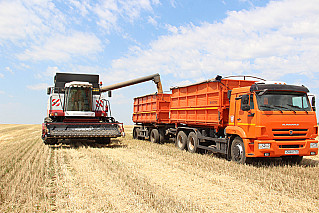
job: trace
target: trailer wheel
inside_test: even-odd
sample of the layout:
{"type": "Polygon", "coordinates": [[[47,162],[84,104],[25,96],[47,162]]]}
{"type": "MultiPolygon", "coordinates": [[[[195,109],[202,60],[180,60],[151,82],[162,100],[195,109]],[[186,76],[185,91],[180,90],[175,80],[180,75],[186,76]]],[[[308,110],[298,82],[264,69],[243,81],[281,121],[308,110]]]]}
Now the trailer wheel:
{"type": "Polygon", "coordinates": [[[184,131],[179,131],[176,138],[175,142],[176,148],[177,146],[180,150],[184,150],[187,144],[187,136],[184,131]]]}
{"type": "Polygon", "coordinates": [[[283,159],[281,160],[287,163],[296,164],[300,164],[301,160],[302,162],[303,156],[282,156],[281,158],[283,159]]]}
{"type": "Polygon", "coordinates": [[[198,143],[198,138],[196,133],[195,132],[191,132],[188,136],[187,143],[187,147],[189,152],[194,153],[198,152],[197,151],[198,143]]]}
{"type": "Polygon", "coordinates": [[[160,128],[159,131],[159,143],[163,143],[165,139],[165,132],[164,128],[160,128]]]}
{"type": "Polygon", "coordinates": [[[231,159],[237,163],[243,164],[248,163],[248,158],[246,158],[246,156],[244,144],[241,138],[240,137],[236,137],[233,141],[231,145],[231,159]]]}
{"type": "Polygon", "coordinates": [[[138,129],[140,129],[135,127],[133,130],[133,139],[138,139],[138,129]]]}
{"type": "Polygon", "coordinates": [[[158,130],[156,129],[152,129],[150,136],[150,141],[153,143],[159,143],[160,141],[160,135],[158,130]]]}

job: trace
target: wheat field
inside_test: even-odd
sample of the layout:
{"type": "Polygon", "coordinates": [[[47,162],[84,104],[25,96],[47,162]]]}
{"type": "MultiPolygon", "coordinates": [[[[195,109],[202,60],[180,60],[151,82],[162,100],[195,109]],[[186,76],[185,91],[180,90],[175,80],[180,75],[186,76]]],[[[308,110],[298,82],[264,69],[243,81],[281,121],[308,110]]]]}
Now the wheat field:
{"type": "Polygon", "coordinates": [[[133,140],[130,134],[131,127],[126,128],[127,138],[113,139],[110,145],[102,145],[80,140],[70,144],[63,144],[56,146],[45,146],[40,138],[41,130],[41,125],[0,125],[0,212],[149,212],[319,212],[319,156],[306,157],[300,165],[286,165],[276,162],[265,163],[261,162],[250,165],[239,165],[209,154],[193,154],[179,150],[171,143],[161,144],[153,144],[147,141],[133,140]]]}

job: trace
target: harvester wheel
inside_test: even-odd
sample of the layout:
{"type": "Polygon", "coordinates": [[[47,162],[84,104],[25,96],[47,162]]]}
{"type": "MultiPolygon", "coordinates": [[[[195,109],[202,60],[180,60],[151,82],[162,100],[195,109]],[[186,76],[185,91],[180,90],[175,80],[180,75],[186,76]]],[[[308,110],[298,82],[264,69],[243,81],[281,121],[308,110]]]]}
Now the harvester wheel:
{"type": "Polygon", "coordinates": [[[184,150],[186,146],[187,142],[187,136],[185,132],[183,131],[179,131],[176,138],[175,143],[176,147],[177,147],[182,150],[184,150]]]}
{"type": "Polygon", "coordinates": [[[158,130],[156,129],[152,129],[150,136],[150,141],[153,143],[159,143],[160,141],[160,135],[158,130]]]}
{"type": "Polygon", "coordinates": [[[45,139],[47,140],[43,140],[44,144],[49,145],[53,145],[57,144],[58,140],[56,139],[45,139]]]}
{"type": "Polygon", "coordinates": [[[110,138],[97,138],[96,141],[97,143],[104,144],[109,144],[110,142],[110,138]]]}
{"type": "Polygon", "coordinates": [[[188,136],[187,143],[187,147],[188,151],[192,153],[196,153],[198,149],[197,146],[198,148],[198,138],[195,132],[191,132],[188,136]]]}
{"type": "Polygon", "coordinates": [[[245,148],[244,144],[241,138],[240,137],[236,137],[233,141],[231,145],[231,159],[237,163],[243,164],[248,163],[250,162],[250,158],[248,158],[246,157],[245,148]]]}
{"type": "Polygon", "coordinates": [[[301,160],[302,162],[303,156],[282,156],[281,158],[283,159],[281,160],[287,163],[296,164],[300,164],[301,160]]]}

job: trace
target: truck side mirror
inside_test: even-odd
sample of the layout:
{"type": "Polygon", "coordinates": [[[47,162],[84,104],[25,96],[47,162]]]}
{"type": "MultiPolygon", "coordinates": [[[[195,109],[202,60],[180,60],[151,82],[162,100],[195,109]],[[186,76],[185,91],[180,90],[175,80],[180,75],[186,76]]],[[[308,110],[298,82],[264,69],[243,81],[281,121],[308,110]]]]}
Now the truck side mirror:
{"type": "Polygon", "coordinates": [[[108,97],[112,97],[112,92],[110,91],[108,91],[108,97]]]}
{"type": "Polygon", "coordinates": [[[242,95],[241,102],[241,110],[245,111],[249,111],[250,109],[249,99],[249,95],[245,94],[246,95],[242,95]]]}
{"type": "Polygon", "coordinates": [[[311,102],[312,107],[313,111],[316,111],[315,102],[315,98],[313,95],[311,102]]]}

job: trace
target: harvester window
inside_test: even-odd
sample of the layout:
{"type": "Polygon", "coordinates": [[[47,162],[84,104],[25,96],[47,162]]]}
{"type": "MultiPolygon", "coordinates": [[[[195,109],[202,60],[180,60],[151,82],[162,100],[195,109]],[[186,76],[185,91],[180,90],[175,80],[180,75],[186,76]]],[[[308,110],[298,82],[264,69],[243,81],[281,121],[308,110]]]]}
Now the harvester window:
{"type": "Polygon", "coordinates": [[[92,111],[92,92],[91,88],[87,87],[71,87],[68,92],[67,101],[67,111],[92,111]]]}

